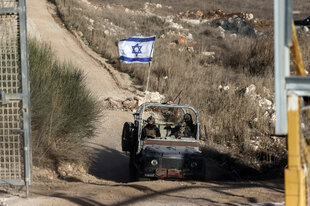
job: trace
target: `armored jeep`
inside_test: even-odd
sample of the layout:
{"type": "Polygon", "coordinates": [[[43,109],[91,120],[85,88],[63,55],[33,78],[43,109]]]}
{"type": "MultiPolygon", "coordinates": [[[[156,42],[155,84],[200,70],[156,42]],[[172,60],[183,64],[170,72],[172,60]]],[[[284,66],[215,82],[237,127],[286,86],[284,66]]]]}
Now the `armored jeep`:
{"type": "Polygon", "coordinates": [[[130,173],[130,179],[133,181],[143,179],[204,179],[205,168],[204,163],[204,159],[199,148],[198,142],[199,140],[199,123],[198,114],[194,107],[175,104],[159,103],[151,103],[147,102],[139,106],[136,113],[134,113],[134,123],[126,122],[124,123],[122,135],[122,150],[130,153],[129,169],[130,173]],[[178,128],[178,122],[172,122],[166,121],[156,122],[156,126],[160,129],[161,137],[151,138],[141,138],[142,129],[146,124],[145,119],[143,114],[148,110],[160,112],[161,109],[181,113],[179,116],[183,116],[183,114],[192,113],[194,117],[195,133],[192,137],[184,136],[177,138],[175,137],[174,133],[178,128]]]}

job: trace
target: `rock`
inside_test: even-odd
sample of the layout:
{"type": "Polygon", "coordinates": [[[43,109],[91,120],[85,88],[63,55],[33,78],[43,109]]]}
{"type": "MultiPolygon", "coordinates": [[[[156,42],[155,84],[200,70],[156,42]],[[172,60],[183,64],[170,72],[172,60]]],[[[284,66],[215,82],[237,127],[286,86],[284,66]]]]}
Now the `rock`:
{"type": "Polygon", "coordinates": [[[237,34],[232,34],[229,36],[235,39],[237,38],[237,34]]]}
{"type": "Polygon", "coordinates": [[[169,24],[169,27],[172,28],[180,30],[184,29],[183,28],[183,26],[177,23],[172,22],[172,23],[169,24]]]}
{"type": "Polygon", "coordinates": [[[193,35],[190,33],[188,33],[187,37],[186,37],[188,41],[193,41],[193,35]]]}
{"type": "Polygon", "coordinates": [[[94,20],[90,18],[89,21],[91,24],[92,26],[94,24],[94,20]]]}
{"type": "Polygon", "coordinates": [[[221,38],[225,39],[225,32],[221,32],[220,35],[221,38]]]}
{"type": "Polygon", "coordinates": [[[219,26],[216,28],[221,32],[225,32],[225,29],[223,27],[219,26]]]}
{"type": "Polygon", "coordinates": [[[245,95],[248,95],[255,94],[256,90],[256,86],[253,84],[251,84],[251,85],[247,87],[245,91],[245,95]]]}
{"type": "Polygon", "coordinates": [[[160,4],[156,4],[156,8],[162,8],[162,5],[160,4]]]}
{"type": "Polygon", "coordinates": [[[268,96],[266,97],[271,97],[271,93],[270,90],[265,87],[263,87],[263,89],[264,93],[268,96]]]}
{"type": "Polygon", "coordinates": [[[94,29],[94,27],[90,25],[91,26],[89,26],[86,28],[90,31],[93,31],[94,29]]]}
{"type": "Polygon", "coordinates": [[[130,109],[131,110],[136,108],[137,107],[137,103],[138,103],[136,100],[132,99],[128,99],[124,101],[123,100],[123,104],[122,102],[124,109],[130,109]]]}
{"type": "Polygon", "coordinates": [[[199,11],[198,11],[194,14],[196,14],[196,17],[201,18],[203,17],[203,12],[199,11]]]}
{"type": "Polygon", "coordinates": [[[226,86],[224,86],[223,89],[225,91],[229,90],[230,88],[228,85],[226,86]]]}
{"type": "Polygon", "coordinates": [[[138,106],[144,103],[145,101],[143,97],[139,96],[135,96],[134,99],[135,100],[137,101],[138,106]]]}
{"type": "Polygon", "coordinates": [[[203,22],[201,20],[195,19],[182,19],[182,21],[190,24],[197,25],[201,24],[203,22]]]}
{"type": "Polygon", "coordinates": [[[309,28],[306,26],[304,26],[303,29],[304,32],[309,32],[309,28]]]}
{"type": "Polygon", "coordinates": [[[165,98],[164,95],[159,94],[159,92],[147,92],[149,91],[145,92],[144,97],[142,97],[136,96],[135,98],[138,102],[138,104],[139,106],[144,103],[147,102],[159,102],[157,103],[163,102],[165,98]]]}
{"type": "Polygon", "coordinates": [[[230,89],[231,88],[227,85],[223,87],[224,86],[220,85],[218,87],[219,91],[226,91],[230,89]]]}
{"type": "Polygon", "coordinates": [[[197,41],[192,41],[192,45],[197,45],[197,41]]]}
{"type": "Polygon", "coordinates": [[[188,52],[193,53],[194,52],[194,48],[192,47],[188,47],[187,50],[188,52]]]}
{"type": "Polygon", "coordinates": [[[83,35],[84,34],[80,31],[77,32],[78,36],[82,37],[83,35]]]}
{"type": "Polygon", "coordinates": [[[105,101],[108,101],[109,102],[109,106],[114,109],[118,109],[122,108],[122,104],[119,102],[110,97],[105,101]]]}
{"type": "Polygon", "coordinates": [[[169,44],[170,47],[175,47],[176,45],[176,43],[174,42],[172,42],[170,43],[169,44]]]}
{"type": "Polygon", "coordinates": [[[185,48],[186,47],[182,47],[177,50],[180,52],[184,52],[185,48]]]}
{"type": "Polygon", "coordinates": [[[272,106],[272,101],[271,101],[267,99],[261,99],[259,102],[259,106],[272,106]]]}
{"type": "Polygon", "coordinates": [[[249,20],[253,20],[254,19],[254,15],[251,13],[250,13],[246,15],[246,19],[249,20]]]}
{"type": "Polygon", "coordinates": [[[227,18],[222,18],[216,19],[211,22],[211,26],[215,27],[219,27],[220,26],[226,31],[228,31],[232,33],[239,34],[250,37],[255,37],[256,35],[255,29],[251,26],[251,25],[245,18],[241,18],[236,15],[232,18],[226,19],[227,18]]]}
{"type": "Polygon", "coordinates": [[[181,37],[178,37],[178,44],[180,45],[187,46],[188,42],[187,43],[187,38],[183,36],[179,36],[181,37]]]}
{"type": "Polygon", "coordinates": [[[167,16],[165,19],[166,22],[169,23],[173,23],[174,16],[167,16]]]}
{"type": "Polygon", "coordinates": [[[215,52],[209,52],[205,51],[207,52],[202,52],[202,56],[203,55],[208,57],[215,56],[215,52]]]}

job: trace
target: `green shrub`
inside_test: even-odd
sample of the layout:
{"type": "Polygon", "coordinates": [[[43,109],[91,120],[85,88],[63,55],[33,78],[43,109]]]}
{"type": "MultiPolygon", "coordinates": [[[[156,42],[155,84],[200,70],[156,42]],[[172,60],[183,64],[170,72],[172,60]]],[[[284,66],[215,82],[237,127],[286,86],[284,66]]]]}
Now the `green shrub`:
{"type": "Polygon", "coordinates": [[[69,64],[60,64],[56,59],[49,46],[43,43],[39,43],[34,40],[29,40],[29,47],[30,80],[31,84],[31,108],[32,122],[33,144],[33,158],[36,164],[41,164],[45,162],[49,162],[56,163],[63,160],[72,161],[83,161],[87,159],[87,155],[81,152],[85,138],[90,138],[94,133],[94,125],[100,112],[98,102],[91,95],[85,86],[84,79],[84,74],[69,64]]]}

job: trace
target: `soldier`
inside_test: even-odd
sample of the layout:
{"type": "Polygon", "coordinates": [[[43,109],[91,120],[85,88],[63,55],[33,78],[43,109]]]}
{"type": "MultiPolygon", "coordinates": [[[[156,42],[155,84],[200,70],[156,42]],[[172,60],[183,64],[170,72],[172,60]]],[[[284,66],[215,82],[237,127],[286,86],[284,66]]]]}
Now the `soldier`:
{"type": "Polygon", "coordinates": [[[151,116],[149,118],[148,116],[146,123],[147,121],[147,125],[142,129],[142,134],[141,138],[143,139],[148,138],[154,138],[159,137],[161,136],[160,131],[158,128],[157,126],[156,128],[155,122],[155,118],[151,116]]]}
{"type": "Polygon", "coordinates": [[[177,131],[174,133],[174,136],[179,139],[183,136],[185,136],[185,124],[183,121],[179,123],[178,126],[176,126],[177,131]]]}
{"type": "Polygon", "coordinates": [[[188,131],[188,135],[191,136],[195,136],[196,134],[196,126],[197,125],[193,124],[193,122],[191,114],[187,113],[185,115],[184,113],[184,118],[183,118],[186,125],[186,127],[188,131]]]}

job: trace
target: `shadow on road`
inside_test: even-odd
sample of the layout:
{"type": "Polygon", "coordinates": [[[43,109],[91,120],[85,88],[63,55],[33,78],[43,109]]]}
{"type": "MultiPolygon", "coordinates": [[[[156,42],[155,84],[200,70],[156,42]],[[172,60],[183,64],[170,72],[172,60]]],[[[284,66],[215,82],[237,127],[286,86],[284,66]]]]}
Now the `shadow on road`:
{"type": "Polygon", "coordinates": [[[90,173],[98,178],[118,182],[120,183],[129,181],[129,157],[125,155],[125,154],[114,149],[109,148],[103,145],[89,142],[88,145],[94,152],[94,154],[90,168],[90,173]]]}
{"type": "Polygon", "coordinates": [[[54,197],[55,197],[68,200],[69,201],[78,205],[85,206],[103,206],[103,204],[99,202],[93,200],[85,197],[77,197],[67,196],[66,194],[60,193],[56,193],[51,196],[54,197]]]}
{"type": "Polygon", "coordinates": [[[65,193],[55,193],[49,196],[64,199],[81,206],[96,206],[100,205],[119,206],[133,205],[138,203],[160,201],[165,201],[171,199],[174,203],[181,202],[185,204],[188,203],[196,203],[199,205],[230,205],[228,206],[240,205],[240,203],[259,203],[257,197],[253,197],[251,192],[240,194],[237,193],[238,189],[247,190],[251,188],[263,188],[267,191],[284,192],[283,185],[276,182],[271,183],[269,182],[265,184],[264,182],[258,183],[249,183],[245,182],[241,183],[219,182],[213,183],[216,185],[203,185],[194,183],[172,188],[160,190],[156,190],[147,186],[133,183],[131,184],[117,184],[113,185],[99,184],[102,188],[98,189],[98,193],[104,191],[106,186],[109,187],[118,187],[127,188],[131,188],[143,192],[143,194],[134,196],[124,200],[115,200],[115,203],[108,204],[100,201],[96,198],[91,199],[87,197],[76,195],[74,197],[65,193]],[[212,198],[214,197],[208,193],[216,194],[222,198],[212,198]],[[197,190],[196,195],[190,190],[197,190]],[[187,194],[193,194],[191,195],[185,195],[187,194]]]}

